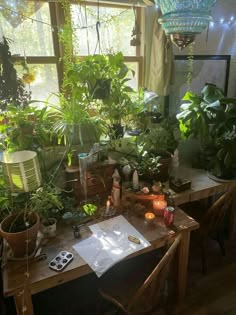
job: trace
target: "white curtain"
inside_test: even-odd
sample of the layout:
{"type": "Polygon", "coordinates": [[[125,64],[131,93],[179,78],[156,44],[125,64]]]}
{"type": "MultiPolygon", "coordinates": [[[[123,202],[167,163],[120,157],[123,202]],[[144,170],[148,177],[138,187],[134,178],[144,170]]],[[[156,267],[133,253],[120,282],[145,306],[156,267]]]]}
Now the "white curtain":
{"type": "Polygon", "coordinates": [[[158,22],[158,19],[161,15],[161,10],[156,10],[155,22],[153,28],[151,44],[150,53],[150,60],[149,64],[146,64],[145,78],[146,88],[151,91],[156,93],[161,96],[169,95],[170,85],[172,83],[174,68],[172,44],[166,36],[164,31],[161,26],[158,22]]]}

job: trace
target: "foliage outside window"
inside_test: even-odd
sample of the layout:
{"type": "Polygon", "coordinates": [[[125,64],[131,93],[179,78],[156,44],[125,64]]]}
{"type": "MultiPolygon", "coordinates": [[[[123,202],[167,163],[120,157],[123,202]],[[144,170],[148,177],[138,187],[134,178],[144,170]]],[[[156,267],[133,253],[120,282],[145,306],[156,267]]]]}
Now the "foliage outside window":
{"type": "Polygon", "coordinates": [[[27,2],[27,6],[25,1],[16,1],[15,5],[11,5],[4,1],[0,1],[2,8],[0,15],[0,39],[3,35],[11,41],[9,43],[12,59],[16,65],[16,69],[19,77],[22,78],[25,70],[22,66],[24,58],[27,58],[27,63],[31,71],[33,69],[35,79],[30,84],[30,89],[28,85],[29,82],[25,82],[27,88],[31,91],[32,99],[45,100],[53,92],[58,92],[59,88],[58,83],[58,78],[56,64],[56,58],[54,58],[54,52],[51,22],[49,4],[44,2],[27,2]]]}

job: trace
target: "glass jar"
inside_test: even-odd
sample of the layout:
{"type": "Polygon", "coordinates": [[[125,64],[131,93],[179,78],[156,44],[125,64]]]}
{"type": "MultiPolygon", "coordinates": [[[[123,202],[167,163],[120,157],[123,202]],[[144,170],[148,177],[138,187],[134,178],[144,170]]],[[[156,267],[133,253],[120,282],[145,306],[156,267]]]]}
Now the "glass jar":
{"type": "Polygon", "coordinates": [[[164,225],[165,223],[166,227],[170,227],[173,223],[174,217],[174,209],[175,211],[174,207],[168,206],[167,206],[164,211],[164,225]]]}

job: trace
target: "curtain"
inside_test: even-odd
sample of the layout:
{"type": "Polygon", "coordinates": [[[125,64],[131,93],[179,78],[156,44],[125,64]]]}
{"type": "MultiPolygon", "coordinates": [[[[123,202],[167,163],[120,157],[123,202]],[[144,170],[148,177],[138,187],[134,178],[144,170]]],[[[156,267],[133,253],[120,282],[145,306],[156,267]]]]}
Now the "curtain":
{"type": "Polygon", "coordinates": [[[155,22],[153,28],[151,45],[150,54],[150,61],[148,65],[146,65],[146,76],[145,80],[147,89],[158,94],[159,95],[164,96],[169,95],[170,85],[172,83],[174,70],[174,65],[172,45],[170,41],[166,36],[164,31],[161,26],[158,22],[158,19],[161,15],[161,11],[157,10],[155,18],[155,22]]]}

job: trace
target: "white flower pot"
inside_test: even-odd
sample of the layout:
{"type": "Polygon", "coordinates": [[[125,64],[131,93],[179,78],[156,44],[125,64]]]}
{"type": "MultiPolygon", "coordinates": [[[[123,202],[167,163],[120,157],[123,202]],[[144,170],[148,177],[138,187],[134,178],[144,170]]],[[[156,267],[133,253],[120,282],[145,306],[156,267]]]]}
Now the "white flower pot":
{"type": "Polygon", "coordinates": [[[48,221],[52,224],[48,225],[48,223],[46,226],[42,220],[41,225],[41,231],[45,236],[47,238],[52,238],[56,236],[56,228],[57,220],[54,218],[49,218],[48,221]]]}

